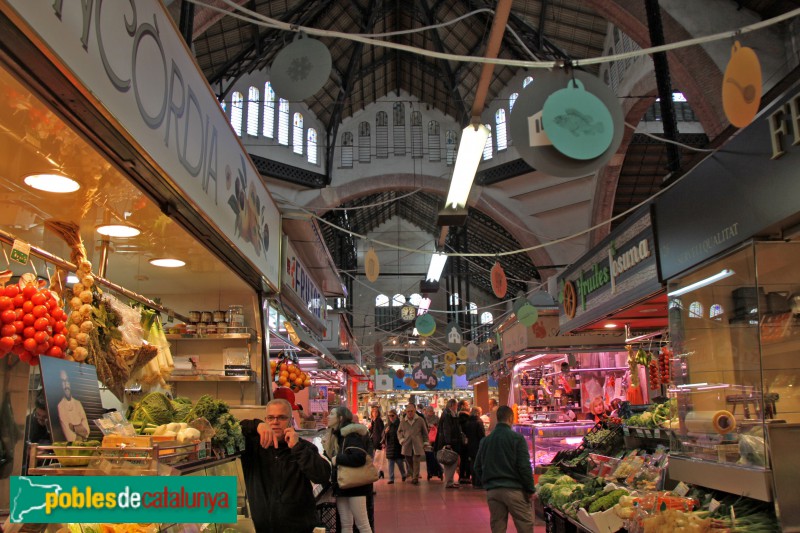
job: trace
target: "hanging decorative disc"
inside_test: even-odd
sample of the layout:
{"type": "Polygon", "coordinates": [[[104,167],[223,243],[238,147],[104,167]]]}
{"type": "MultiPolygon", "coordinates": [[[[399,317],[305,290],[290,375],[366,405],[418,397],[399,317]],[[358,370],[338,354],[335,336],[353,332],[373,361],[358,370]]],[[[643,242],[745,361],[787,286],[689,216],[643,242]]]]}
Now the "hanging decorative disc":
{"type": "Polygon", "coordinates": [[[432,375],[434,370],[434,360],[432,355],[428,352],[424,352],[421,357],[420,363],[420,367],[425,375],[428,376],[432,375]]]}
{"type": "Polygon", "coordinates": [[[427,313],[422,315],[418,316],[415,322],[415,326],[420,336],[426,337],[431,335],[436,331],[436,326],[435,319],[429,314],[427,313]]]}
{"type": "Polygon", "coordinates": [[[446,365],[444,369],[444,373],[446,377],[451,377],[453,374],[455,370],[455,368],[454,367],[450,365],[446,365]]]}
{"type": "Polygon", "coordinates": [[[459,361],[466,361],[468,356],[468,352],[466,347],[462,346],[457,352],[457,357],[459,361]]]}
{"type": "Polygon", "coordinates": [[[377,358],[384,354],[382,353],[384,352],[382,343],[380,341],[376,341],[373,347],[373,352],[377,358]]]}
{"type": "Polygon", "coordinates": [[[560,152],[574,159],[589,160],[600,156],[610,145],[613,135],[613,120],[610,113],[601,100],[584,89],[583,82],[577,79],[568,81],[567,87],[553,93],[546,99],[542,112],[542,122],[549,139],[560,152]]]}
{"type": "Polygon", "coordinates": [[[529,327],[536,323],[538,319],[538,311],[536,307],[526,302],[516,313],[517,319],[520,323],[527,327],[529,327]]]}
{"type": "Polygon", "coordinates": [[[512,305],[512,308],[515,314],[518,314],[520,309],[526,304],[528,303],[525,293],[521,291],[517,293],[512,305]]]}
{"type": "Polygon", "coordinates": [[[476,361],[480,353],[479,347],[475,343],[470,343],[467,347],[467,356],[468,360],[473,362],[476,361]]]}
{"type": "Polygon", "coordinates": [[[412,379],[419,382],[424,382],[427,378],[427,374],[423,371],[420,362],[413,367],[412,372],[412,379]]]}
{"type": "Polygon", "coordinates": [[[410,386],[411,382],[412,382],[412,378],[410,376],[406,376],[403,381],[406,385],[410,386]]]}
{"type": "Polygon", "coordinates": [[[373,247],[370,247],[368,251],[366,252],[364,260],[365,268],[365,274],[369,282],[374,282],[378,279],[380,271],[380,266],[378,257],[373,247]]]}
{"type": "Polygon", "coordinates": [[[759,60],[752,48],[742,46],[737,40],[732,47],[730,59],[724,74],[722,90],[722,101],[724,111],[730,123],[739,128],[747,126],[754,118],[759,108],[762,94],[762,74],[759,60]]]}
{"type": "Polygon", "coordinates": [[[466,365],[462,364],[461,364],[456,367],[456,371],[455,372],[457,376],[462,376],[466,375],[466,365]]]}
{"type": "Polygon", "coordinates": [[[448,347],[454,351],[457,351],[462,345],[463,337],[458,325],[455,321],[451,321],[451,322],[447,324],[445,331],[446,340],[448,347]]]}
{"type": "Polygon", "coordinates": [[[453,365],[456,363],[457,357],[455,353],[450,351],[449,351],[444,354],[444,360],[447,365],[453,365]]]}
{"type": "Polygon", "coordinates": [[[273,62],[270,71],[270,81],[277,95],[290,100],[302,100],[311,96],[321,89],[330,76],[332,63],[330,51],[322,42],[308,37],[302,33],[298,33],[293,42],[278,53],[273,62]]]}
{"type": "Polygon", "coordinates": [[[430,390],[431,390],[435,389],[438,384],[438,379],[435,375],[431,374],[433,375],[428,376],[424,384],[430,390]]]}
{"type": "Polygon", "coordinates": [[[507,291],[507,279],[504,271],[499,261],[496,261],[491,270],[491,283],[494,294],[499,298],[505,298],[507,291]]]}
{"type": "Polygon", "coordinates": [[[405,376],[405,372],[402,368],[396,370],[396,377],[399,379],[403,379],[405,376]]]}

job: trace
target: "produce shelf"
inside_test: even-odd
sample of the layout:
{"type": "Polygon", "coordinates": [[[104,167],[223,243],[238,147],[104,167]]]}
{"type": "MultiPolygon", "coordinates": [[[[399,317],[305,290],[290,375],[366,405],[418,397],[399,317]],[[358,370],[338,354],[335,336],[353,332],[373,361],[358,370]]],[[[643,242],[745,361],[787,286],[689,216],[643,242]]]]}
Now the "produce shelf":
{"type": "Polygon", "coordinates": [[[254,382],[256,377],[252,375],[244,376],[229,376],[213,374],[198,374],[196,375],[173,375],[166,381],[171,382],[250,382],[254,382]]]}
{"type": "Polygon", "coordinates": [[[194,341],[222,340],[252,340],[255,336],[254,332],[251,331],[246,333],[236,333],[214,334],[199,335],[195,334],[166,334],[166,339],[169,340],[194,341]]]}

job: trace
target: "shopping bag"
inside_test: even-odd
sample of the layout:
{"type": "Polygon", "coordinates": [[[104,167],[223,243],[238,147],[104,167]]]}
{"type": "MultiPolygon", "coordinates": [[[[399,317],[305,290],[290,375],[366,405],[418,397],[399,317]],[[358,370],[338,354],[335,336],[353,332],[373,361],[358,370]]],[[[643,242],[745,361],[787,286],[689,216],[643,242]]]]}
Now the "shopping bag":
{"type": "Polygon", "coordinates": [[[373,463],[373,458],[367,453],[365,465],[357,467],[350,467],[341,465],[337,465],[337,483],[340,489],[347,489],[367,485],[376,482],[379,478],[379,473],[373,463]]]}

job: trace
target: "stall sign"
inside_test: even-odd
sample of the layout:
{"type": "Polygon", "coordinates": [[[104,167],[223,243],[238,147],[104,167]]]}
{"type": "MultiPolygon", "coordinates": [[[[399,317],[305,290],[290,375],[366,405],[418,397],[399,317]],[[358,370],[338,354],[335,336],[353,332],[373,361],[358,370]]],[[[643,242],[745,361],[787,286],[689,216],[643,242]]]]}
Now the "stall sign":
{"type": "Polygon", "coordinates": [[[559,325],[562,332],[575,330],[658,292],[661,288],[657,273],[656,250],[649,206],[645,206],[631,216],[583,257],[558,276],[559,299],[559,325]]]}
{"type": "Polygon", "coordinates": [[[799,211],[800,185],[797,170],[800,165],[800,121],[798,113],[800,106],[800,83],[796,83],[785,94],[763,110],[750,125],[741,130],[720,150],[697,165],[673,187],[662,194],[655,202],[655,222],[661,280],[667,280],[754,236],[776,233],[797,220],[799,211]]]}
{"type": "Polygon", "coordinates": [[[104,115],[146,153],[160,170],[160,179],[177,190],[276,289],[279,283],[280,213],[243,146],[232,129],[217,99],[162,3],[156,0],[132,0],[125,2],[32,2],[28,0],[8,0],[9,4],[49,50],[45,52],[62,64],[104,111],[104,115]]]}
{"type": "Polygon", "coordinates": [[[375,390],[382,391],[388,391],[393,390],[393,379],[391,376],[383,374],[378,374],[375,378],[375,390]]]}
{"type": "Polygon", "coordinates": [[[324,295],[310,275],[308,270],[303,263],[297,256],[295,249],[290,240],[284,235],[283,250],[282,287],[291,291],[305,303],[308,311],[320,321],[324,321],[327,317],[327,303],[324,295]]]}
{"type": "Polygon", "coordinates": [[[421,391],[434,390],[453,390],[453,377],[443,376],[438,376],[437,374],[438,381],[434,389],[430,389],[421,383],[417,389],[413,389],[404,382],[404,378],[393,377],[393,388],[396,390],[417,390],[421,391]]]}

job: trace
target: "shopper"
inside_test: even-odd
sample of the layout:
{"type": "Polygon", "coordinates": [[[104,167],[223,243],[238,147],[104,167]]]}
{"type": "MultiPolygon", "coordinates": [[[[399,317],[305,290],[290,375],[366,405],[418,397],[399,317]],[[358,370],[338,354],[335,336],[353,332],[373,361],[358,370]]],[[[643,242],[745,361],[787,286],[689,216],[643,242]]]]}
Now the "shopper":
{"type": "Polygon", "coordinates": [[[489,418],[489,422],[488,433],[492,432],[496,426],[497,422],[497,412],[499,405],[497,400],[492,397],[489,401],[489,412],[488,414],[489,418]]]}
{"type": "MultiPolygon", "coordinates": [[[[451,399],[447,403],[439,422],[435,447],[435,451],[438,452],[443,448],[448,447],[458,454],[461,450],[463,446],[463,434],[457,416],[456,410],[457,404],[455,399],[451,399]]],[[[458,488],[459,484],[454,482],[454,478],[455,472],[458,467],[458,460],[454,463],[449,465],[442,464],[445,477],[445,484],[446,488],[458,488]]]]}
{"type": "Polygon", "coordinates": [[[467,484],[471,483],[471,475],[466,436],[466,425],[470,415],[470,403],[466,400],[460,400],[457,406],[458,419],[463,435],[463,445],[460,450],[459,475],[459,482],[462,484],[467,484]]]}
{"type": "Polygon", "coordinates": [[[266,407],[266,423],[259,420],[245,420],[241,422],[246,447],[242,455],[242,463],[250,509],[255,528],[259,532],[273,533],[284,532],[311,533],[317,524],[315,499],[311,483],[323,484],[330,478],[331,470],[330,465],[319,453],[318,449],[310,442],[300,439],[292,426],[292,408],[288,401],[281,399],[269,401],[266,407]]]}
{"type": "Polygon", "coordinates": [[[406,459],[409,473],[411,477],[411,483],[415,485],[419,483],[420,463],[425,454],[426,447],[429,447],[427,425],[422,417],[418,416],[414,404],[410,403],[406,406],[405,416],[401,422],[398,432],[398,437],[402,447],[402,452],[406,459]]]}
{"type": "Polygon", "coordinates": [[[467,452],[466,454],[468,463],[467,467],[471,477],[473,484],[476,488],[481,488],[480,480],[474,477],[474,466],[480,443],[485,436],[485,431],[483,423],[480,417],[481,413],[480,407],[473,407],[468,420],[465,425],[465,434],[467,441],[466,448],[467,452]]]}
{"type": "Polygon", "coordinates": [[[505,533],[507,529],[508,516],[510,512],[518,533],[532,533],[534,526],[531,501],[534,490],[533,475],[527,443],[521,435],[512,430],[513,412],[511,408],[503,406],[498,408],[497,414],[498,422],[494,431],[481,441],[475,463],[475,474],[487,490],[487,498],[490,514],[490,525],[492,533],[505,533]]]}
{"type": "Polygon", "coordinates": [[[393,484],[395,477],[395,465],[396,463],[402,477],[404,483],[406,479],[406,468],[401,446],[398,437],[398,430],[401,422],[395,409],[390,409],[388,416],[389,420],[385,430],[385,454],[388,461],[389,480],[387,484],[393,484]]]}
{"type": "MultiPolygon", "coordinates": [[[[429,481],[434,477],[438,477],[441,481],[443,478],[442,466],[437,462],[433,448],[428,448],[425,453],[426,460],[427,480],[429,481]]],[[[428,427],[428,443],[435,443],[437,435],[439,419],[431,405],[425,408],[425,416],[428,427]]]]}
{"type": "Polygon", "coordinates": [[[385,452],[383,444],[384,434],[384,423],[381,417],[380,407],[376,405],[371,408],[370,416],[369,433],[372,441],[374,452],[373,461],[376,469],[379,473],[379,479],[384,479],[383,465],[385,456],[385,452]]]}
{"type": "Polygon", "coordinates": [[[358,467],[366,464],[368,454],[372,453],[372,441],[369,436],[369,431],[366,426],[353,422],[353,414],[348,408],[341,406],[331,410],[328,419],[328,431],[323,443],[325,454],[331,461],[333,465],[331,479],[341,525],[341,533],[352,533],[354,524],[358,529],[359,533],[372,533],[367,508],[367,499],[372,497],[373,491],[372,483],[361,486],[345,489],[339,489],[337,482],[337,470],[339,466],[358,467]]]}

